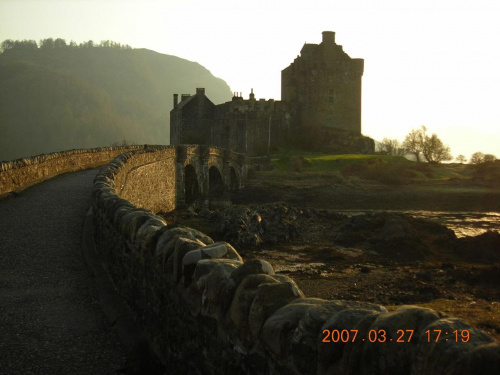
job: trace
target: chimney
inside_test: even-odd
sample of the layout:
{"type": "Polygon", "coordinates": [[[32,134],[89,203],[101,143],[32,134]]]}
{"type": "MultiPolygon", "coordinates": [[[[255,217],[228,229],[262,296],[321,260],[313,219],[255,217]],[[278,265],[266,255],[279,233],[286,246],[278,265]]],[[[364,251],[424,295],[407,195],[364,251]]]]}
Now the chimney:
{"type": "Polygon", "coordinates": [[[253,92],[253,88],[252,87],[251,92],[249,98],[251,100],[255,100],[255,96],[253,92]]]}
{"type": "Polygon", "coordinates": [[[173,94],[174,102],[174,109],[177,108],[178,104],[178,94],[173,94]]]}
{"type": "Polygon", "coordinates": [[[188,94],[181,94],[181,102],[190,97],[192,95],[188,94]]]}
{"type": "Polygon", "coordinates": [[[329,31],[325,31],[323,32],[322,33],[322,43],[329,44],[335,44],[335,32],[329,31]]]}
{"type": "Polygon", "coordinates": [[[196,90],[196,94],[199,95],[205,95],[205,88],[197,88],[196,90]]]}

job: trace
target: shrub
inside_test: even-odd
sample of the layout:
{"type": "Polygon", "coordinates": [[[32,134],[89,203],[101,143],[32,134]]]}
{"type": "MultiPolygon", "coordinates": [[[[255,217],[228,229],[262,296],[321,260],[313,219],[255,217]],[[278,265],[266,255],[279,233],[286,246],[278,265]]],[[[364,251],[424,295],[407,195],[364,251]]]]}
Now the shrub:
{"type": "Polygon", "coordinates": [[[432,178],[433,174],[433,173],[432,169],[430,165],[426,163],[416,163],[413,167],[412,169],[416,171],[420,172],[429,178],[432,178]]]}
{"type": "Polygon", "coordinates": [[[307,164],[308,164],[307,160],[300,156],[295,156],[297,157],[293,157],[290,162],[294,171],[298,172],[302,172],[307,164]]]}
{"type": "Polygon", "coordinates": [[[415,173],[405,166],[401,165],[385,163],[380,159],[375,159],[366,164],[358,163],[353,163],[346,165],[342,172],[343,176],[354,176],[379,182],[390,185],[398,185],[408,183],[409,180],[415,177],[415,173]]]}
{"type": "Polygon", "coordinates": [[[343,176],[356,176],[360,177],[364,174],[365,174],[368,167],[364,164],[358,163],[350,163],[346,165],[342,171],[343,176]]]}

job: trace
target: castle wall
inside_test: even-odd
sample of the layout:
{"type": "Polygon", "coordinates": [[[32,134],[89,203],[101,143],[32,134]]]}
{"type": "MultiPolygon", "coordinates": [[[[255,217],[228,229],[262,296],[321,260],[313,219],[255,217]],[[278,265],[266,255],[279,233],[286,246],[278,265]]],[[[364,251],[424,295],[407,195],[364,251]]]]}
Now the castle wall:
{"type": "MultiPolygon", "coordinates": [[[[270,264],[262,260],[245,261],[229,243],[214,243],[210,237],[194,229],[168,227],[163,219],[144,209],[140,209],[116,193],[115,186],[122,186],[124,172],[139,167],[141,158],[147,164],[156,159],[156,155],[140,156],[147,152],[163,154],[163,149],[125,153],[102,169],[96,178],[92,193],[93,222],[96,247],[121,295],[125,298],[139,324],[145,331],[152,347],[169,373],[238,374],[351,374],[358,373],[415,374],[474,373],[478,367],[494,370],[500,347],[491,336],[457,319],[447,318],[433,310],[412,306],[403,306],[391,312],[376,304],[360,302],[306,298],[291,278],[276,274],[270,264]],[[438,341],[428,340],[426,330],[448,332],[468,330],[470,339],[466,342],[460,340],[438,341]]],[[[238,157],[227,151],[179,147],[175,149],[177,163],[203,160],[222,169],[238,157]]],[[[132,184],[146,184],[144,178],[155,179],[153,175],[143,176],[128,173],[126,180],[132,184]]]]}

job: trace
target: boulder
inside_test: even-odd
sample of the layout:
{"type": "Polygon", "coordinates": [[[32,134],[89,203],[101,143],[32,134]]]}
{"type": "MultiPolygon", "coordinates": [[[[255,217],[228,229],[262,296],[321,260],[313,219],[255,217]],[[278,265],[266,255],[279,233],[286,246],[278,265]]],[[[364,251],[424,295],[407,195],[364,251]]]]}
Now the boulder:
{"type": "MultiPolygon", "coordinates": [[[[471,365],[470,360],[473,350],[487,344],[495,342],[493,338],[485,332],[471,326],[467,323],[457,318],[444,318],[435,321],[425,327],[421,330],[415,355],[411,365],[412,374],[418,375],[429,374],[452,374],[459,373],[466,367],[471,365]],[[440,332],[440,337],[437,339],[437,332],[440,332]]],[[[473,373],[478,373],[474,367],[473,373]]]]}
{"type": "Polygon", "coordinates": [[[250,309],[248,319],[250,331],[254,338],[258,338],[260,335],[261,329],[267,318],[280,308],[292,301],[298,298],[304,298],[304,295],[293,280],[287,277],[287,280],[280,280],[277,278],[280,282],[279,284],[271,283],[265,283],[258,286],[256,294],[250,309]]]}

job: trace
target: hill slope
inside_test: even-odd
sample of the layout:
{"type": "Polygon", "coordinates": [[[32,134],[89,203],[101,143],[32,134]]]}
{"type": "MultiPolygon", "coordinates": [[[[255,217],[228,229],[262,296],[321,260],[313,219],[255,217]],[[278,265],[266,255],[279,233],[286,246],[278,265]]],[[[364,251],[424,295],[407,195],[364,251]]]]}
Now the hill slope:
{"type": "Polygon", "coordinates": [[[218,104],[231,99],[230,87],[221,79],[215,77],[198,63],[144,49],[84,48],[65,47],[52,49],[8,50],[0,54],[0,142],[0,160],[7,160],[67,149],[105,146],[124,141],[142,144],[169,144],[169,114],[173,104],[172,93],[194,93],[196,87],[205,87],[211,100],[218,104]]]}

